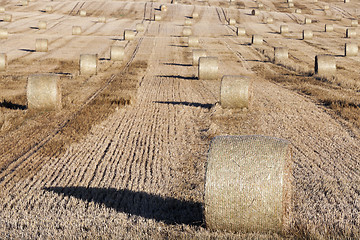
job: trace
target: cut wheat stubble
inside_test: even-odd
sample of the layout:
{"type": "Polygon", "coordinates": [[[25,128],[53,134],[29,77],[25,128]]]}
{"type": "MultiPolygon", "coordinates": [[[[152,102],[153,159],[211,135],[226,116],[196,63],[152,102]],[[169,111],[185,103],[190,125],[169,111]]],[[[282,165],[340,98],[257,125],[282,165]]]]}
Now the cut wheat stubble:
{"type": "Polygon", "coordinates": [[[220,97],[220,103],[222,108],[240,109],[249,107],[250,94],[251,84],[251,80],[248,76],[234,75],[224,75],[221,80],[220,97]]]}
{"type": "Polygon", "coordinates": [[[199,80],[216,80],[219,78],[218,63],[218,58],[216,57],[201,57],[199,58],[198,69],[198,76],[199,80]]]}
{"type": "Polygon", "coordinates": [[[80,57],[80,64],[79,62],[80,68],[80,75],[96,75],[97,73],[98,58],[97,54],[81,54],[80,57]]]}

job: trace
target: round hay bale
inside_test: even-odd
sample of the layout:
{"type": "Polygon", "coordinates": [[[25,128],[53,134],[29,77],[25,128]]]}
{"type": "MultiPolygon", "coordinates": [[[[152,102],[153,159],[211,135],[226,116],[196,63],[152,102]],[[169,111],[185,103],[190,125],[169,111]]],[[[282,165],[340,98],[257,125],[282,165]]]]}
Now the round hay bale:
{"type": "Polygon", "coordinates": [[[192,35],[192,29],[189,27],[184,27],[182,33],[183,36],[188,36],[192,35]]]}
{"type": "Polygon", "coordinates": [[[38,52],[47,52],[48,50],[48,39],[36,39],[35,46],[35,51],[38,52]]]}
{"type": "Polygon", "coordinates": [[[288,48],[286,47],[274,47],[274,61],[275,63],[279,63],[286,62],[288,59],[288,48]]]}
{"type": "Polygon", "coordinates": [[[280,28],[280,34],[284,34],[289,33],[289,29],[288,25],[281,25],[280,28]]]}
{"type": "Polygon", "coordinates": [[[5,7],[0,7],[0,13],[4,13],[5,11],[5,7]]]}
{"type": "Polygon", "coordinates": [[[263,41],[263,36],[259,35],[252,35],[252,42],[250,42],[254,45],[262,45],[263,41]]]}
{"type": "Polygon", "coordinates": [[[8,63],[7,60],[7,54],[4,53],[0,53],[0,71],[6,71],[8,63]]]}
{"type": "Polygon", "coordinates": [[[193,36],[189,36],[188,39],[188,47],[198,47],[199,45],[199,41],[198,37],[193,36]]]}
{"type": "Polygon", "coordinates": [[[81,35],[82,31],[82,30],[81,26],[73,26],[72,29],[72,35],[81,35]]]}
{"type": "Polygon", "coordinates": [[[334,28],[332,24],[325,24],[325,32],[333,32],[334,30],[334,28]]]}
{"type": "Polygon", "coordinates": [[[344,0],[344,3],[349,3],[351,1],[349,0],[344,0]]]}
{"type": "Polygon", "coordinates": [[[293,2],[293,0],[287,0],[287,3],[289,3],[293,2]]]}
{"type": "Polygon", "coordinates": [[[7,39],[8,37],[8,30],[5,28],[0,28],[0,39],[7,39]]]}
{"type": "Polygon", "coordinates": [[[273,19],[272,17],[268,17],[265,19],[265,23],[268,24],[272,24],[274,20],[273,19]]]}
{"type": "Polygon", "coordinates": [[[230,18],[228,22],[229,25],[235,25],[236,24],[236,20],[234,18],[230,18]]]}
{"type": "Polygon", "coordinates": [[[86,10],[80,10],[79,15],[82,17],[86,17],[87,13],[86,10]]]}
{"type": "Polygon", "coordinates": [[[101,23],[106,23],[106,17],[105,16],[101,16],[98,18],[98,22],[101,23]]]}
{"type": "Polygon", "coordinates": [[[263,3],[258,3],[257,6],[259,8],[263,8],[264,7],[263,3]]]}
{"type": "Polygon", "coordinates": [[[45,11],[45,12],[50,13],[54,12],[53,11],[53,7],[51,6],[46,6],[45,11]]]}
{"type": "Polygon", "coordinates": [[[33,74],[28,77],[27,86],[27,105],[29,110],[61,110],[61,97],[60,78],[58,75],[52,74],[33,74]]]}
{"type": "Polygon", "coordinates": [[[160,8],[161,11],[163,12],[167,12],[167,6],[165,5],[161,5],[160,8]]]}
{"type": "Polygon", "coordinates": [[[357,56],[358,54],[358,44],[356,43],[345,43],[345,56],[357,56]]]}
{"type": "Polygon", "coordinates": [[[306,29],[307,30],[303,30],[302,35],[302,39],[304,40],[308,40],[313,38],[313,34],[312,30],[306,29]]]}
{"type": "Polygon", "coordinates": [[[346,31],[346,38],[352,38],[356,37],[357,33],[355,28],[347,28],[346,31]]]}
{"type": "Polygon", "coordinates": [[[47,27],[47,22],[45,21],[39,21],[38,24],[38,28],[42,30],[46,29],[47,27]]]}
{"type": "Polygon", "coordinates": [[[121,46],[111,46],[110,51],[110,59],[113,61],[120,61],[124,60],[125,54],[125,47],[121,46]]]}
{"type": "Polygon", "coordinates": [[[244,27],[237,27],[237,28],[236,32],[237,36],[242,36],[246,35],[246,31],[244,27]]]}
{"type": "Polygon", "coordinates": [[[312,22],[312,20],[308,18],[305,18],[304,23],[305,24],[311,24],[312,22]]]}
{"type": "Polygon", "coordinates": [[[3,17],[3,21],[6,22],[12,22],[12,14],[4,14],[3,17]]]}
{"type": "Polygon", "coordinates": [[[200,16],[199,15],[197,12],[193,12],[192,14],[192,18],[195,19],[196,19],[200,16]]]}
{"type": "Polygon", "coordinates": [[[20,3],[21,6],[28,6],[29,4],[27,0],[22,0],[20,3]]]}
{"type": "Polygon", "coordinates": [[[124,30],[124,35],[123,33],[124,37],[124,40],[128,40],[130,41],[135,39],[136,32],[132,30],[124,30]]]}
{"type": "Polygon", "coordinates": [[[322,75],[336,74],[336,61],[334,56],[328,55],[319,55],[315,56],[315,74],[322,75]]]}
{"type": "Polygon", "coordinates": [[[155,14],[154,17],[154,21],[161,21],[162,19],[161,15],[157,14],[155,14]]]}
{"type": "Polygon", "coordinates": [[[193,55],[193,61],[192,65],[194,66],[198,66],[200,56],[201,57],[206,57],[207,55],[206,50],[200,49],[195,49],[192,51],[193,55]]]}
{"type": "Polygon", "coordinates": [[[288,7],[291,8],[295,7],[294,6],[294,3],[290,2],[289,4],[288,2],[288,7]]]}
{"type": "Polygon", "coordinates": [[[229,75],[223,76],[221,81],[220,96],[220,102],[222,108],[248,108],[249,104],[250,94],[251,79],[245,76],[229,75]]]}
{"type": "Polygon", "coordinates": [[[190,19],[185,19],[184,26],[192,26],[192,20],[190,19]]]}
{"type": "Polygon", "coordinates": [[[216,57],[201,57],[199,58],[198,69],[198,76],[199,80],[214,80],[218,79],[218,58],[216,57]]]}
{"type": "Polygon", "coordinates": [[[144,32],[145,31],[145,27],[143,23],[140,23],[136,24],[136,31],[139,32],[144,32]]]}
{"type": "Polygon", "coordinates": [[[81,54],[80,57],[80,74],[83,75],[90,75],[97,74],[97,67],[98,59],[97,54],[81,54]]]}
{"type": "Polygon", "coordinates": [[[318,0],[314,0],[311,2],[316,3],[318,2],[318,0]]]}
{"type": "Polygon", "coordinates": [[[329,10],[330,6],[327,4],[326,3],[323,7],[323,10],[329,10]]]}
{"type": "Polygon", "coordinates": [[[302,13],[302,10],[301,9],[297,9],[296,8],[295,13],[300,14],[302,13]]]}
{"type": "Polygon", "coordinates": [[[259,15],[259,10],[255,9],[253,9],[251,13],[251,14],[255,16],[259,15]]]}
{"type": "Polygon", "coordinates": [[[292,179],[292,154],[291,145],[288,141],[271,137],[263,136],[218,136],[212,139],[209,151],[206,170],[204,215],[207,228],[214,230],[222,230],[240,232],[285,232],[289,229],[292,189],[291,185],[292,179]]]}
{"type": "Polygon", "coordinates": [[[351,22],[351,27],[357,27],[358,25],[358,20],[356,19],[352,19],[351,22]]]}

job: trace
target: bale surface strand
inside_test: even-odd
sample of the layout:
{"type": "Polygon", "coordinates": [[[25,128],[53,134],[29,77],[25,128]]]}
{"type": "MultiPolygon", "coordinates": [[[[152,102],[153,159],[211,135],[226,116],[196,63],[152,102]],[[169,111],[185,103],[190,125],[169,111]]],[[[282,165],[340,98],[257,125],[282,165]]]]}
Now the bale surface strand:
{"type": "Polygon", "coordinates": [[[199,58],[198,73],[198,78],[201,80],[214,80],[218,79],[218,58],[216,57],[201,57],[199,58]]]}
{"type": "Polygon", "coordinates": [[[97,74],[97,65],[98,59],[97,54],[81,54],[80,57],[80,74],[83,75],[90,75],[97,74]]]}
{"type": "Polygon", "coordinates": [[[227,75],[222,78],[221,82],[220,95],[220,102],[222,108],[247,108],[249,105],[251,79],[245,76],[231,75],[227,75]]]}

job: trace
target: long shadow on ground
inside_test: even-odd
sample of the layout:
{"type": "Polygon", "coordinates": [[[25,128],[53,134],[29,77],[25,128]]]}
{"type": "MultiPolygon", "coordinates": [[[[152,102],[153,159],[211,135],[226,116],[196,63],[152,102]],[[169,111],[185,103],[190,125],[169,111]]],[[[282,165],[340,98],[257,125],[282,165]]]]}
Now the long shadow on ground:
{"type": "Polygon", "coordinates": [[[4,101],[0,102],[0,108],[3,107],[8,109],[17,110],[25,110],[27,107],[24,105],[17,104],[10,102],[12,101],[2,100],[4,101]]]}
{"type": "Polygon", "coordinates": [[[149,219],[154,219],[158,221],[162,221],[167,224],[177,224],[202,225],[203,221],[203,216],[202,205],[198,202],[186,201],[173,198],[164,197],[144,192],[136,192],[125,189],[117,189],[111,188],[107,189],[101,188],[71,187],[49,187],[43,189],[64,196],[72,196],[85,201],[103,204],[107,207],[112,208],[119,212],[137,215],[149,219]]]}
{"type": "Polygon", "coordinates": [[[213,104],[206,104],[194,102],[185,102],[169,101],[154,101],[154,103],[167,104],[177,105],[181,105],[193,107],[199,107],[207,109],[209,109],[213,107],[213,104]]]}

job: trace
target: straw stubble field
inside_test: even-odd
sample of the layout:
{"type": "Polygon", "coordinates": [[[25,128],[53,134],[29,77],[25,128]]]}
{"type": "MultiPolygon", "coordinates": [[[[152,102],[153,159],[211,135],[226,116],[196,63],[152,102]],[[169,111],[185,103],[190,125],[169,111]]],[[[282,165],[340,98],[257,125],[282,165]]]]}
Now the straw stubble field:
{"type": "Polygon", "coordinates": [[[258,3],[248,0],[233,3],[214,1],[205,2],[179,1],[177,5],[169,4],[166,12],[160,12],[159,7],[166,2],[87,1],[33,1],[27,6],[19,6],[11,2],[2,2],[8,12],[13,13],[13,22],[0,22],[0,26],[9,28],[10,38],[2,40],[1,52],[7,53],[9,61],[8,70],[0,75],[0,111],[3,122],[0,133],[0,238],[23,239],[74,238],[108,239],[257,239],[310,238],[318,239],[359,238],[360,220],[359,183],[359,71],[360,57],[341,57],[345,41],[344,32],[359,3],[344,4],[332,1],[330,9],[325,12],[321,7],[324,2],[295,4],[304,15],[291,13],[285,1],[263,0],[264,9],[256,17],[249,14],[258,3]],[[293,193],[291,205],[289,232],[284,235],[273,233],[236,233],[207,230],[203,217],[204,190],[207,155],[211,139],[218,135],[246,135],[251,134],[267,135],[290,140],[293,150],[293,193]],[[185,17],[191,17],[195,8],[200,17],[192,20],[192,33],[200,39],[200,48],[206,49],[208,56],[218,57],[220,75],[246,75],[253,79],[250,107],[242,110],[221,109],[220,104],[220,80],[197,80],[197,67],[192,66],[192,48],[188,48],[182,33],[185,17]],[[50,72],[60,75],[62,92],[62,110],[57,112],[37,112],[26,110],[26,81],[28,74],[50,72]],[[337,76],[318,77],[313,74],[314,57],[318,54],[331,54],[337,56],[337,76]],[[78,67],[80,54],[99,55],[98,75],[80,76],[78,67]],[[289,48],[289,61],[273,64],[274,46],[285,46],[289,48]],[[143,20],[146,31],[137,34],[133,41],[123,41],[123,30],[132,29],[143,20]],[[125,46],[125,61],[110,62],[110,45],[125,46]],[[312,40],[300,40],[305,16],[317,20],[308,27],[315,33],[312,40]],[[49,51],[41,53],[34,52],[36,38],[49,38],[49,51]],[[246,29],[246,36],[236,36],[236,27],[224,24],[230,18],[246,29]],[[265,37],[262,45],[252,46],[250,42],[253,33],[265,37]],[[71,30],[74,25],[82,26],[82,36],[73,36],[71,30]],[[334,23],[334,31],[328,34],[322,30],[325,23],[334,23]],[[279,35],[279,27],[284,24],[289,25],[289,33],[279,35]],[[47,21],[47,30],[36,29],[39,20],[47,21]],[[50,4],[54,10],[51,14],[40,11],[50,4]],[[275,19],[273,24],[262,24],[267,17],[275,19]],[[147,21],[160,13],[162,21],[147,21]],[[86,10],[86,17],[78,16],[80,9],[86,10]],[[106,16],[106,23],[97,22],[100,16],[106,16]]]}

